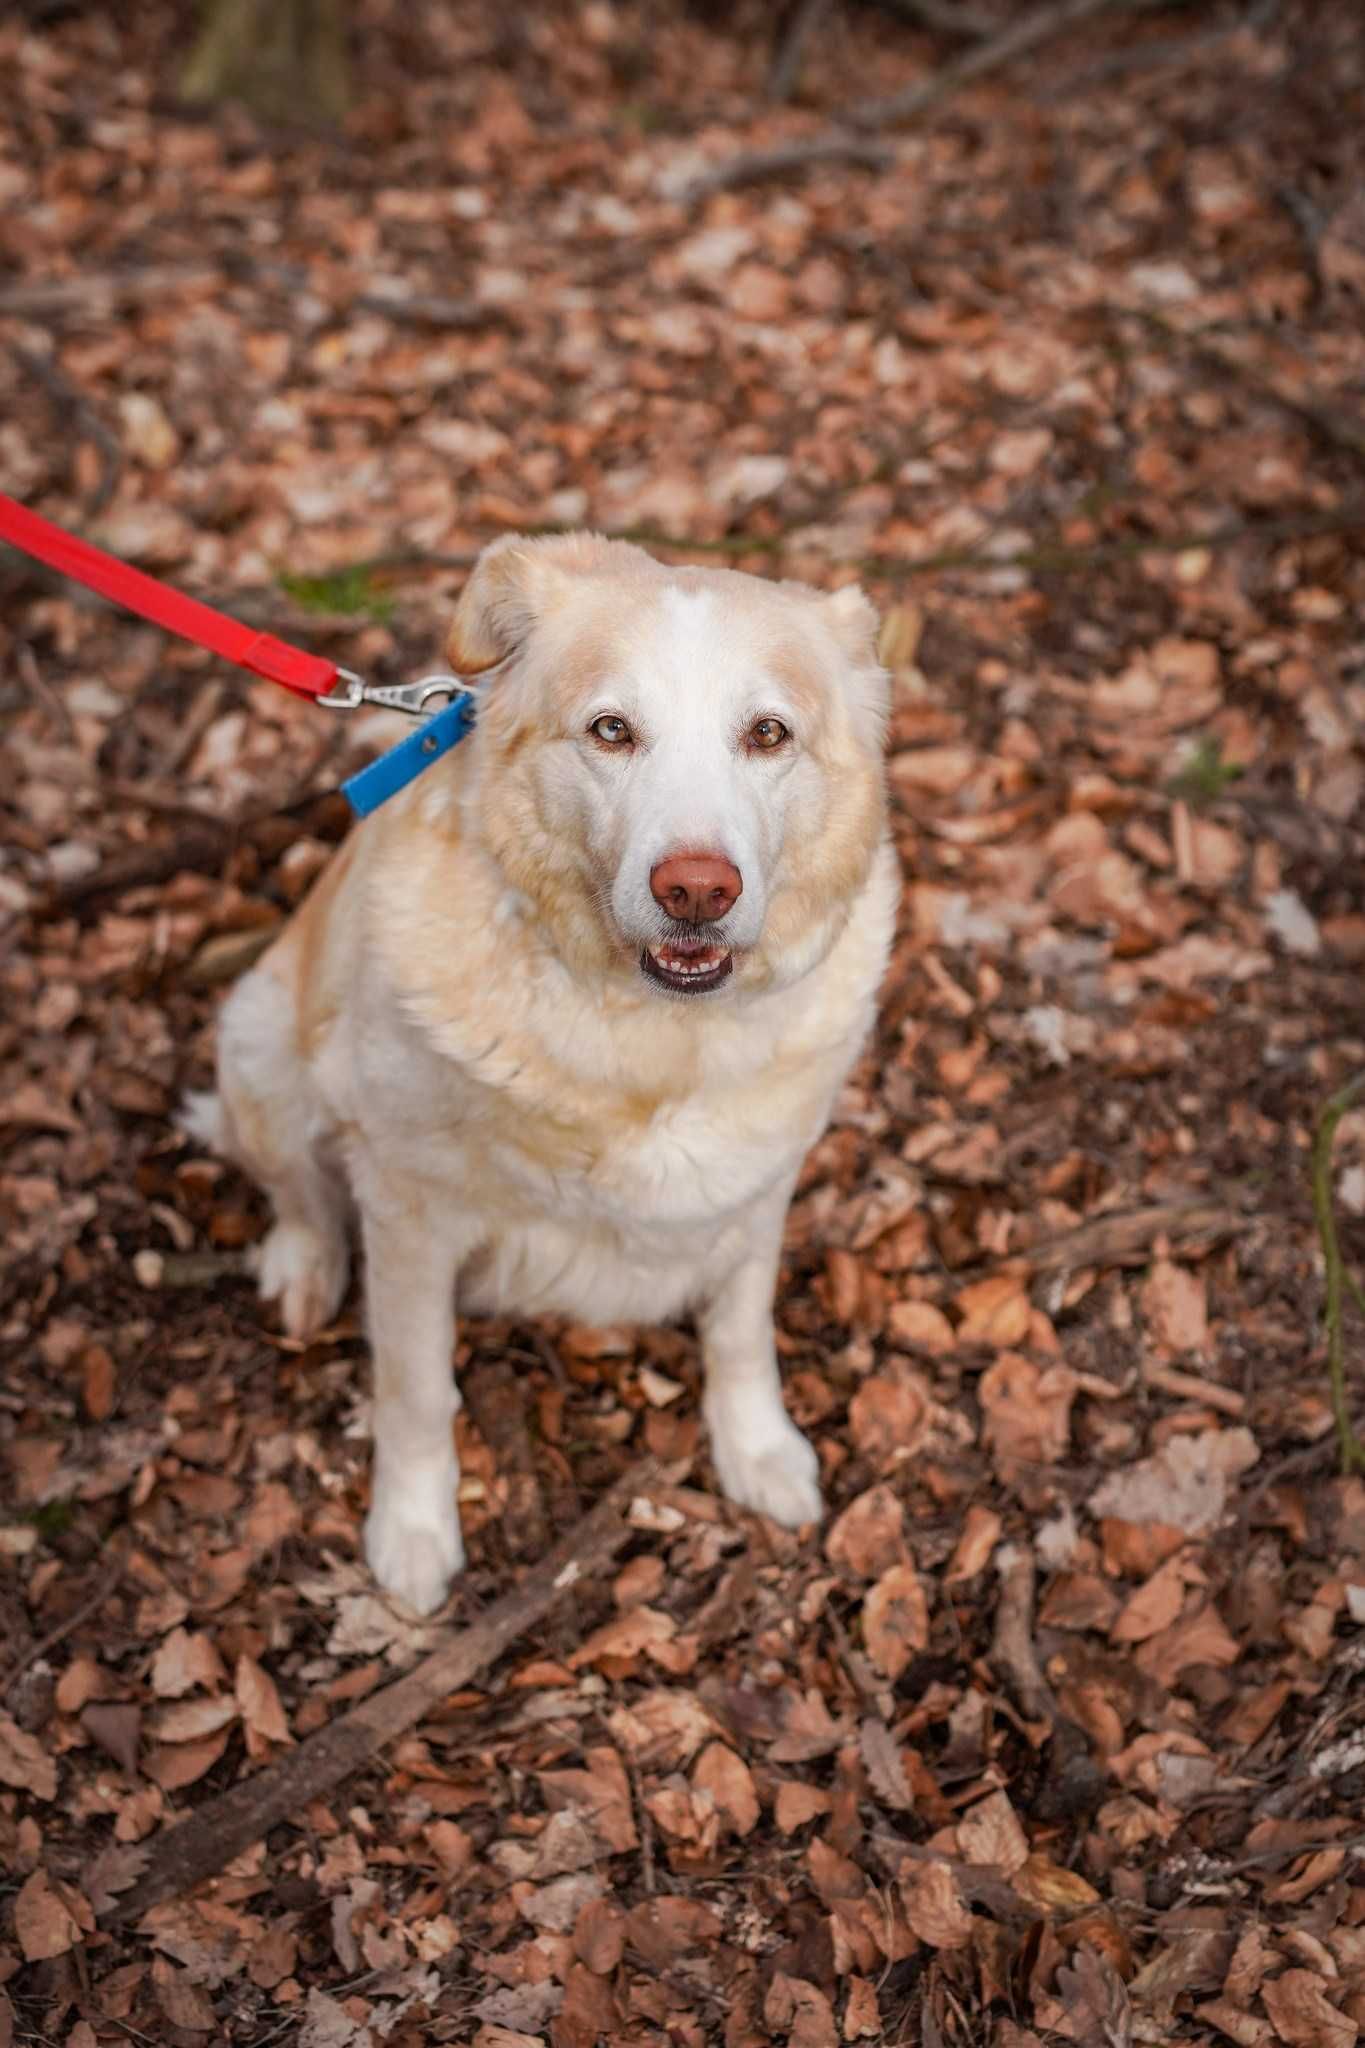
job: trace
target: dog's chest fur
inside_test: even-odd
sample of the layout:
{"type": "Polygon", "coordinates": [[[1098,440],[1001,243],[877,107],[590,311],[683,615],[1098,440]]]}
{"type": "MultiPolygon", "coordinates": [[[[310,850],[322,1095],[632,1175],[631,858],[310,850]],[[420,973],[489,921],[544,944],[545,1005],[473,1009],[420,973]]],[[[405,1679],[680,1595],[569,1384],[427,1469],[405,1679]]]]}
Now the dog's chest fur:
{"type": "Polygon", "coordinates": [[[452,1000],[448,949],[428,948],[390,901],[389,944],[378,950],[389,971],[363,977],[319,1052],[319,1075],[339,1110],[339,1122],[478,1221],[480,1239],[461,1276],[465,1307],[527,1313],[558,1311],[589,1321],[657,1320],[685,1310],[758,1201],[790,1184],[817,1134],[869,1023],[895,894],[893,870],[882,862],[828,958],[798,985],[728,1016],[649,998],[612,1003],[583,999],[513,941],[481,942],[490,925],[470,923],[461,1000],[452,1000]]]}

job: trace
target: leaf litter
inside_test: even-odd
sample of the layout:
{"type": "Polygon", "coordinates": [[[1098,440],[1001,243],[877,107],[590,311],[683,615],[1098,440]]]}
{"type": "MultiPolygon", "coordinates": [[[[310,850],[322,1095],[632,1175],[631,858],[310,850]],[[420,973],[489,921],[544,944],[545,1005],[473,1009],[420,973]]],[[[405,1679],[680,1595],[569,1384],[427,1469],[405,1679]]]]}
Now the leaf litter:
{"type": "MultiPolygon", "coordinates": [[[[200,1888],[119,1929],[108,1917],[178,1818],[291,1751],[431,1646],[370,1584],[357,1557],[366,1486],[356,1309],[306,1349],[271,1338],[239,1273],[264,1224],[257,1194],[174,1134],[174,1102],[207,1072],[216,988],[253,959],[346,830],[336,779],[386,732],[352,734],[5,561],[0,1250],[0,2039],[586,2044],[1217,2042],[1348,2048],[1365,2025],[1364,1485],[1334,1476],[1307,1159],[1318,1106],[1364,1060],[1357,985],[1364,952],[1360,204],[1365,38],[1348,4],[1106,13],[886,141],[884,162],[818,162],[790,181],[680,197],[730,150],[803,137],[882,78],[909,85],[953,53],[933,20],[829,9],[792,107],[765,105],[756,30],[667,6],[393,11],[357,2],[362,84],[346,146],[175,109],[172,12],[36,9],[0,29],[0,434],[7,487],[152,568],[386,681],[428,666],[467,562],[509,525],[652,527],[673,554],[872,589],[894,684],[889,773],[905,900],[878,1033],[805,1169],[792,1212],[777,1317],[792,1410],[821,1447],[831,1512],[805,1542],[729,1513],[710,1487],[690,1334],[466,1324],[460,1370],[510,1375],[516,1400],[473,1399],[461,1420],[468,1619],[645,1448],[678,1476],[631,1510],[632,1553],[495,1667],[200,1888]]],[[[1362,1129],[1337,1133],[1343,1253],[1360,1271],[1362,1129]]]]}

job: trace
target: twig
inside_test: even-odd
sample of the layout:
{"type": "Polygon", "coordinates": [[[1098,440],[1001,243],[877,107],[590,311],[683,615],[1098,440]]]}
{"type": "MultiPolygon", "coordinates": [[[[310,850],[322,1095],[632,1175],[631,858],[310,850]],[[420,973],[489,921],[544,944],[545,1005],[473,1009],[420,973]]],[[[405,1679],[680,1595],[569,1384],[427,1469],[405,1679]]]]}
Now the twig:
{"type": "Polygon", "coordinates": [[[646,1460],[619,1479],[584,1520],[566,1534],[523,1581],[399,1680],[367,1698],[270,1767],[205,1804],[179,1826],[159,1838],[135,1887],[100,1915],[105,1925],[134,1921],[150,1908],[197,1886],[298,1809],[325,1794],[439,1702],[485,1670],[571,1588],[597,1580],[633,1533],[625,1514],[632,1498],[652,1482],[658,1468],[646,1460]]]}
{"type": "Polygon", "coordinates": [[[925,26],[941,32],[966,38],[984,38],[995,34],[1000,24],[964,5],[957,4],[957,0],[890,0],[895,12],[921,22],[925,26]]]}
{"type": "Polygon", "coordinates": [[[1015,1694],[1030,1720],[1057,1723],[1059,1707],[1042,1671],[1033,1639],[1035,1568],[1032,1552],[1022,1546],[1006,1543],[996,1554],[996,1567],[1001,1581],[990,1657],[992,1662],[1012,1683],[1015,1694]]]}
{"type": "Polygon", "coordinates": [[[155,265],[139,270],[109,273],[89,272],[77,277],[9,287],[0,291],[0,316],[39,319],[73,310],[98,311],[103,313],[118,305],[162,296],[171,291],[192,286],[209,286],[219,281],[220,270],[203,266],[155,265]]]}
{"type": "Polygon", "coordinates": [[[501,307],[472,300],[461,300],[429,295],[402,296],[379,292],[366,292],[351,301],[349,310],[364,310],[377,313],[397,323],[420,324],[457,329],[472,329],[505,323],[506,315],[501,307]]]}
{"type": "Polygon", "coordinates": [[[1143,1364],[1141,1376],[1145,1385],[1170,1394],[1177,1398],[1199,1402],[1235,1418],[1245,1414],[1246,1400],[1242,1393],[1197,1375],[1149,1361],[1143,1364]]]}
{"type": "Polygon", "coordinates": [[[22,684],[41,709],[52,719],[64,741],[69,744],[75,741],[75,728],[65,704],[43,677],[36,658],[30,646],[25,643],[19,646],[16,653],[16,668],[22,684]]]}
{"type": "Polygon", "coordinates": [[[1149,1205],[1135,1210],[1106,1213],[1060,1235],[1023,1249],[1015,1256],[1036,1272],[1073,1272],[1085,1267],[1145,1264],[1155,1239],[1222,1239],[1250,1226],[1224,1204],[1194,1200],[1149,1205]]]}
{"type": "Polygon", "coordinates": [[[803,61],[811,38],[829,9],[830,0],[796,0],[782,27],[767,80],[767,97],[779,103],[789,100],[798,82],[803,61]]]}
{"type": "Polygon", "coordinates": [[[1125,0],[1057,0],[1026,14],[930,76],[890,98],[865,101],[850,110],[846,118],[858,127],[879,127],[920,116],[978,78],[1002,68],[1018,56],[1083,21],[1116,6],[1125,4],[1125,0]]]}
{"type": "Polygon", "coordinates": [[[114,493],[124,460],[120,443],[82,393],[54,364],[38,353],[14,342],[6,342],[8,351],[17,365],[46,391],[62,419],[69,422],[73,429],[72,440],[88,439],[97,447],[101,461],[100,477],[85,509],[86,518],[95,518],[105,507],[114,493]]]}
{"type": "Polygon", "coordinates": [[[895,159],[887,147],[853,136],[835,132],[732,157],[691,181],[681,196],[687,204],[718,192],[752,185],[828,163],[849,162],[875,170],[886,169],[895,159]]]}
{"type": "Polygon", "coordinates": [[[1358,1075],[1335,1093],[1323,1107],[1317,1123],[1312,1154],[1312,1180],[1314,1212],[1323,1253],[1325,1272],[1324,1318],[1333,1406],[1343,1474],[1365,1470],[1365,1449],[1351,1424],[1346,1389],[1343,1325],[1344,1264],[1338,1240],[1331,1181],[1332,1151],[1336,1130],[1342,1118],[1365,1092],[1365,1074],[1358,1075]]]}
{"type": "Polygon", "coordinates": [[[0,1682],[0,1699],[6,1698],[19,1680],[38,1660],[46,1655],[100,1608],[107,1601],[122,1577],[125,1564],[125,1555],[121,1549],[110,1567],[102,1576],[94,1592],[15,1663],[0,1682]]]}

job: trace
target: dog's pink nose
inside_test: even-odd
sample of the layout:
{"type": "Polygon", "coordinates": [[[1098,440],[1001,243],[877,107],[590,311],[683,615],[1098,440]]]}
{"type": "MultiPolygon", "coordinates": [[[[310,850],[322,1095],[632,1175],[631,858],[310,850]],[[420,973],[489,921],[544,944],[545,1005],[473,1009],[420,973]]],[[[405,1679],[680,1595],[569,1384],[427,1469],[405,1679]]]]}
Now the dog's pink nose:
{"type": "Polygon", "coordinates": [[[673,918],[695,924],[717,921],[726,915],[742,892],[742,878],[735,866],[721,856],[708,854],[680,854],[664,860],[651,871],[650,882],[652,895],[663,910],[673,918]]]}

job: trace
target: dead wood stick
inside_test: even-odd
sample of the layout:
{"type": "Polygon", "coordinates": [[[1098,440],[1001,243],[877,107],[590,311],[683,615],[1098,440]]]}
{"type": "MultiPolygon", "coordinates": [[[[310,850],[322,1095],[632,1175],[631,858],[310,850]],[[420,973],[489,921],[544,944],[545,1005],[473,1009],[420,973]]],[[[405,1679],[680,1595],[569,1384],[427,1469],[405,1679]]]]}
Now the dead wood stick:
{"type": "Polygon", "coordinates": [[[89,272],[77,277],[14,285],[0,291],[0,315],[40,319],[74,310],[107,312],[113,305],[160,297],[176,289],[218,283],[220,271],[202,266],[154,265],[141,269],[109,273],[89,272]]]}
{"type": "Polygon", "coordinates": [[[1133,1210],[1107,1213],[1060,1235],[1020,1251],[1015,1257],[1035,1272],[1075,1271],[1085,1267],[1144,1264],[1157,1237],[1183,1240],[1224,1238],[1249,1227],[1248,1222],[1222,1203],[1194,1200],[1149,1205],[1133,1210]]]}
{"type": "Polygon", "coordinates": [[[767,80],[767,94],[770,100],[781,103],[790,99],[798,83],[803,63],[810,40],[829,8],[830,0],[798,0],[782,28],[767,80]]]}
{"type": "Polygon", "coordinates": [[[100,460],[100,476],[85,508],[85,518],[92,519],[102,512],[112,497],[123,468],[124,458],[121,444],[80,389],[66,376],[55,361],[12,341],[6,345],[14,362],[49,395],[61,421],[69,425],[76,440],[87,439],[96,447],[100,460]]]}
{"type": "Polygon", "coordinates": [[[682,196],[686,204],[716,193],[767,181],[828,163],[848,162],[874,169],[886,169],[894,159],[889,149],[865,139],[835,132],[732,157],[691,181],[682,196]]]}
{"type": "Polygon", "coordinates": [[[999,69],[1028,50],[1091,17],[1121,4],[1126,0],[1055,0],[1021,17],[927,78],[889,98],[865,101],[850,109],[846,117],[855,127],[879,127],[919,116],[979,78],[999,69]]]}
{"type": "Polygon", "coordinates": [[[995,33],[999,24],[956,0],[891,0],[894,11],[940,32],[973,39],[989,37],[995,33]]]}
{"type": "Polygon", "coordinates": [[[658,1476],[658,1465],[647,1459],[631,1468],[518,1585],[399,1680],[365,1699],[265,1771],[229,1789],[158,1840],[136,1885],[101,1916],[105,1924],[124,1924],[211,1877],[285,1819],[365,1765],[386,1743],[416,1724],[424,1713],[484,1671],[572,1587],[596,1581],[633,1533],[625,1514],[631,1501],[658,1476]]]}
{"type": "Polygon", "coordinates": [[[1060,1715],[1057,1701],[1043,1674],[1033,1636],[1035,1566],[1032,1552],[1020,1545],[1002,1544],[995,1561],[1001,1584],[990,1656],[992,1664],[1010,1681],[1020,1705],[1031,1720],[1056,1723],[1060,1715]]]}

